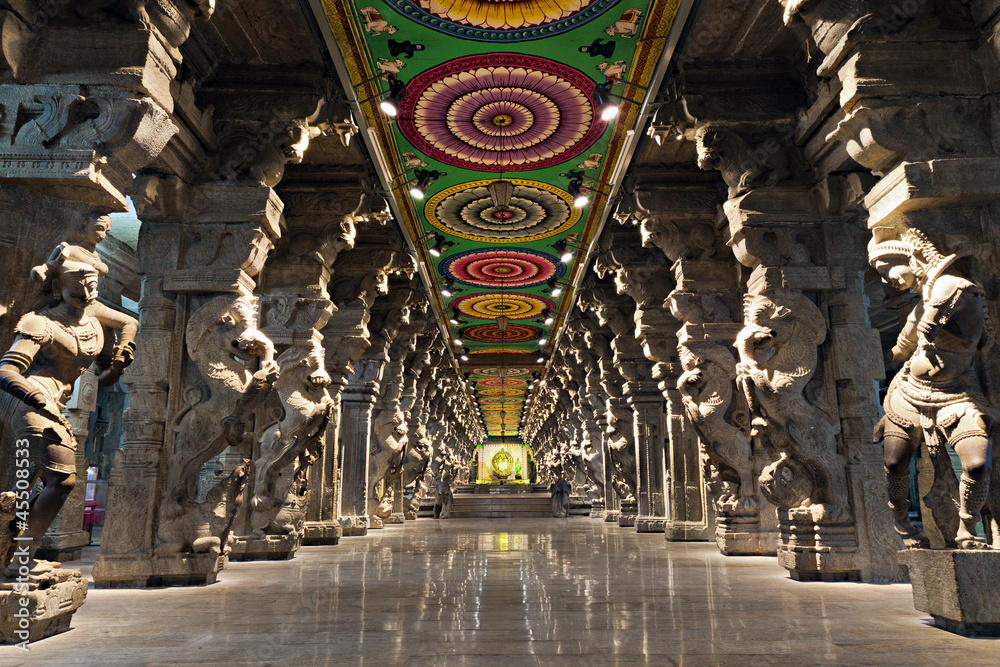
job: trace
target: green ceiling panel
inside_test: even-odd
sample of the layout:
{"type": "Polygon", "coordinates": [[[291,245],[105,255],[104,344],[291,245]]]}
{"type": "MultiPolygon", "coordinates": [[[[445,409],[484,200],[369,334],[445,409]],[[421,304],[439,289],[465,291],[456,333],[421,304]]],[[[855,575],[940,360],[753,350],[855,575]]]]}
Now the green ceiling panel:
{"type": "MultiPolygon", "coordinates": [[[[605,212],[609,182],[618,169],[627,135],[632,132],[679,6],[679,0],[507,0],[391,0],[387,2],[321,0],[354,91],[379,153],[377,159],[411,238],[418,240],[418,259],[436,283],[431,293],[453,339],[461,339],[460,351],[474,367],[477,354],[502,355],[503,366],[521,370],[525,384],[481,383],[489,376],[473,373],[469,381],[482,408],[511,400],[503,434],[515,435],[535,358],[549,349],[551,338],[571,304],[564,286],[571,282],[605,212]],[[600,118],[600,104],[607,92],[622,107],[617,117],[606,122],[600,118]],[[510,200],[497,207],[488,187],[502,180],[510,200]],[[409,190],[421,176],[430,177],[424,198],[413,197],[409,190]],[[379,103],[391,95],[398,103],[396,117],[386,116],[379,103]],[[574,206],[571,182],[588,198],[585,206],[574,206]],[[509,318],[502,332],[497,318],[509,318]]],[[[483,410],[489,435],[501,435],[496,409],[483,410]]]]}

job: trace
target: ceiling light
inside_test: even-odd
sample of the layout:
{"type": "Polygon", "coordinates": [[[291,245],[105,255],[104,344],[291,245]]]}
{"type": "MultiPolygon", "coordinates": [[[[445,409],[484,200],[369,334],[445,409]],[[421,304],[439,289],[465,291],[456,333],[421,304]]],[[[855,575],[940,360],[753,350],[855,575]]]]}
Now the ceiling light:
{"type": "MultiPolygon", "coordinates": [[[[426,194],[426,189],[430,182],[430,177],[426,175],[419,177],[415,184],[411,188],[409,192],[412,197],[417,200],[422,200],[426,194]]],[[[431,254],[435,254],[433,250],[431,254]]],[[[439,251],[436,256],[440,254],[439,251]]]]}
{"type": "Polygon", "coordinates": [[[463,344],[463,342],[461,338],[457,338],[457,336],[454,340],[455,345],[460,346],[464,345],[463,344]]]}
{"type": "Polygon", "coordinates": [[[460,323],[458,310],[457,308],[453,310],[453,314],[451,318],[449,318],[449,322],[457,327],[460,323]]]}
{"type": "Polygon", "coordinates": [[[547,344],[548,340],[544,337],[538,340],[538,342],[539,346],[543,346],[547,344]]]}
{"type": "Polygon", "coordinates": [[[582,184],[582,179],[576,178],[569,182],[567,190],[569,194],[573,197],[573,207],[580,208],[587,205],[588,201],[586,194],[583,193],[582,184]]]}
{"type": "Polygon", "coordinates": [[[546,325],[552,325],[554,322],[554,318],[552,315],[548,315],[544,321],[545,326],[546,325]]]}
{"type": "Polygon", "coordinates": [[[395,117],[398,113],[400,105],[406,94],[406,88],[405,84],[397,79],[393,79],[390,83],[390,87],[387,96],[380,102],[380,107],[385,114],[390,117],[395,117]]]}
{"type": "MultiPolygon", "coordinates": [[[[426,196],[426,190],[430,183],[445,174],[436,170],[418,169],[414,171],[413,175],[416,180],[410,191],[411,196],[415,199],[420,200],[426,196]]],[[[436,237],[441,236],[436,234],[436,237]]]]}
{"type": "Polygon", "coordinates": [[[497,316],[497,324],[498,328],[501,333],[506,333],[509,321],[509,317],[503,315],[497,316]]]}
{"type": "Polygon", "coordinates": [[[602,121],[608,122],[612,120],[618,115],[619,109],[618,105],[611,99],[611,83],[605,83],[595,86],[594,93],[594,101],[598,108],[598,114],[602,121]]]}
{"type": "Polygon", "coordinates": [[[459,356],[462,361],[467,361],[469,360],[468,356],[464,355],[459,356]]]}
{"type": "Polygon", "coordinates": [[[560,257],[560,261],[563,263],[567,263],[572,260],[574,256],[572,252],[567,250],[567,251],[563,253],[560,257]]]}
{"type": "Polygon", "coordinates": [[[560,296],[562,292],[562,288],[561,286],[557,286],[552,290],[551,295],[554,299],[555,298],[560,296]]]}
{"type": "Polygon", "coordinates": [[[540,355],[536,360],[536,364],[537,363],[541,364],[545,362],[545,361],[544,357],[540,355]]]}
{"type": "Polygon", "coordinates": [[[506,210],[509,206],[515,187],[513,183],[507,180],[499,179],[492,182],[486,187],[491,197],[494,209],[501,211],[506,210]]]}

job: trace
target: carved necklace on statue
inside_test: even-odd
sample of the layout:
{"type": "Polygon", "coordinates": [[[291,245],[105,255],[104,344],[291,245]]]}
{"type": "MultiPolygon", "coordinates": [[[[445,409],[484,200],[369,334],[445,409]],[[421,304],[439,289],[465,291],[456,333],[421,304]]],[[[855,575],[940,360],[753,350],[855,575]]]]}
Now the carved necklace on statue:
{"type": "Polygon", "coordinates": [[[48,320],[71,337],[77,346],[73,353],[95,358],[101,350],[102,341],[100,339],[95,319],[85,315],[80,323],[69,325],[63,322],[58,314],[52,312],[48,320]]]}

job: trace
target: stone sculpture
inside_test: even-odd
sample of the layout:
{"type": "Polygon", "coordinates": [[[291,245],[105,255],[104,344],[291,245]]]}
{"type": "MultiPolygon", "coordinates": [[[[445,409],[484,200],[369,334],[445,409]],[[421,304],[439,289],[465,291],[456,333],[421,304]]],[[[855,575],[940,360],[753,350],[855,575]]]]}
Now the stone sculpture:
{"type": "Polygon", "coordinates": [[[717,497],[718,509],[728,511],[751,510],[757,506],[749,437],[745,432],[727,421],[727,412],[732,403],[736,361],[727,348],[715,343],[692,343],[679,347],[684,371],[677,384],[688,417],[706,446],[704,452],[711,464],[717,471],[717,483],[721,492],[717,497]]]}
{"type": "MultiPolygon", "coordinates": [[[[256,301],[250,296],[229,294],[213,298],[199,308],[190,318],[186,334],[188,355],[200,372],[204,385],[193,384],[183,393],[187,409],[176,418],[174,457],[176,463],[169,469],[164,500],[160,513],[161,519],[172,520],[187,514],[191,534],[204,532],[204,507],[194,500],[195,484],[202,465],[229,447],[238,448],[247,430],[251,413],[263,404],[278,378],[278,364],[274,361],[274,345],[256,328],[256,301]],[[259,362],[260,369],[251,373],[247,366],[259,362]]],[[[170,553],[176,546],[177,530],[172,530],[169,535],[159,534],[158,552],[170,553]]],[[[220,550],[226,549],[219,534],[220,550]]],[[[231,503],[225,511],[236,512],[231,503]]],[[[218,555],[213,548],[208,552],[218,555]]]]}
{"type": "Polygon", "coordinates": [[[948,459],[945,444],[954,449],[963,464],[957,495],[958,518],[955,545],[961,549],[984,548],[986,542],[975,533],[989,494],[991,469],[990,432],[993,420],[974,368],[975,357],[989,339],[985,336],[982,287],[954,273],[953,263],[969,252],[942,255],[921,231],[909,228],[899,240],[872,241],[869,247],[869,259],[885,281],[899,290],[912,290],[922,297],[909,316],[892,351],[894,360],[906,363],[890,384],[884,403],[885,415],[875,429],[874,438],[884,441],[886,485],[896,529],[908,547],[928,547],[928,539],[909,521],[910,460],[921,443],[926,443],[930,457],[948,459]]]}
{"type": "MultiPolygon", "coordinates": [[[[14,450],[4,456],[16,470],[15,490],[4,493],[1,500],[8,510],[0,520],[0,573],[33,599],[28,631],[34,639],[67,629],[71,614],[84,602],[87,587],[78,570],[62,570],[58,563],[34,559],[36,549],[76,484],[76,441],[72,426],[61,412],[72,395],[74,382],[95,363],[102,384],[113,385],[132,361],[137,320],[96,302],[98,277],[108,270],[92,250],[110,227],[110,219],[99,213],[86,217],[79,244],[67,242],[58,246],[44,266],[34,268],[33,275],[45,283],[47,295],[16,324],[16,340],[0,361],[0,388],[6,393],[0,400],[0,417],[14,433],[14,450]],[[43,483],[42,492],[29,501],[30,491],[37,479],[43,483]]],[[[0,621],[5,639],[13,607],[0,599],[0,621]]],[[[8,589],[0,595],[15,593],[8,589]]]]}
{"type": "Polygon", "coordinates": [[[304,521],[304,496],[306,488],[306,474],[311,463],[318,455],[334,404],[326,388],[332,382],[324,367],[323,348],[318,340],[312,339],[306,343],[290,346],[278,356],[277,362],[282,371],[273,386],[279,397],[283,413],[281,420],[269,425],[261,435],[260,457],[257,462],[252,506],[251,527],[254,535],[301,533],[304,521]]]}
{"type": "Polygon", "coordinates": [[[835,434],[827,418],[804,395],[805,388],[815,372],[818,361],[817,347],[826,338],[826,326],[821,313],[812,301],[799,292],[788,290],[777,290],[765,295],[758,295],[748,299],[745,318],[746,324],[735,341],[741,360],[737,367],[738,381],[747,396],[753,418],[753,433],[762,437],[765,449],[774,461],[762,471],[760,482],[765,497],[779,508],[810,507],[817,520],[838,520],[844,517],[847,491],[842,462],[836,460],[835,434]]]}

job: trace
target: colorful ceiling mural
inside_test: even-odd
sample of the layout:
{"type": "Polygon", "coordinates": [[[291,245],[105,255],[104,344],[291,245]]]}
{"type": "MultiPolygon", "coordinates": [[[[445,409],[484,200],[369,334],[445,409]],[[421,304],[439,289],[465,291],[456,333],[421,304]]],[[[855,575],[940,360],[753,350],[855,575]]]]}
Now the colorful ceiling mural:
{"type": "Polygon", "coordinates": [[[431,296],[491,436],[516,436],[524,402],[572,303],[572,284],[608,210],[611,181],[620,173],[645,99],[663,53],[681,0],[320,0],[352,101],[396,211],[415,246],[422,275],[430,279],[431,296]]]}

